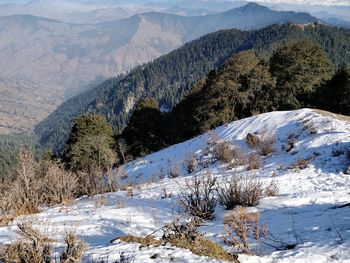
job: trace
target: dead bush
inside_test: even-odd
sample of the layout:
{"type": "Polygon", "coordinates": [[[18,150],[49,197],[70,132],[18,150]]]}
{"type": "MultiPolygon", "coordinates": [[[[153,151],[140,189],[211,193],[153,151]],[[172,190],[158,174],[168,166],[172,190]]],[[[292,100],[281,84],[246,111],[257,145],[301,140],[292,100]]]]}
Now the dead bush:
{"type": "Polygon", "coordinates": [[[224,242],[231,245],[236,248],[240,250],[244,253],[251,254],[252,251],[250,243],[252,240],[256,240],[259,243],[261,237],[265,235],[267,230],[266,227],[260,227],[259,223],[260,221],[260,213],[247,213],[246,208],[239,208],[227,214],[224,218],[224,227],[225,233],[224,242]]]}
{"type": "Polygon", "coordinates": [[[196,171],[197,169],[198,164],[196,156],[194,154],[190,154],[186,160],[185,161],[185,168],[188,174],[190,174],[196,171]]]}
{"type": "Polygon", "coordinates": [[[209,220],[214,218],[214,213],[217,202],[214,195],[216,179],[213,175],[208,172],[202,177],[193,176],[192,180],[186,180],[185,190],[181,192],[179,200],[179,204],[184,210],[184,211],[193,216],[198,217],[202,219],[209,220]]]}
{"type": "Polygon", "coordinates": [[[306,159],[299,158],[294,164],[292,164],[290,168],[293,169],[299,169],[301,170],[307,168],[307,167],[309,163],[310,162],[306,159]]]}
{"type": "Polygon", "coordinates": [[[292,133],[288,135],[287,143],[286,148],[285,148],[287,152],[288,152],[292,151],[295,147],[296,140],[295,135],[296,134],[292,133]]]}
{"type": "Polygon", "coordinates": [[[279,189],[276,183],[272,180],[270,184],[264,189],[264,192],[265,196],[269,196],[267,197],[273,196],[277,196],[279,193],[279,189]]]}
{"type": "Polygon", "coordinates": [[[221,204],[228,210],[235,208],[237,206],[254,206],[258,204],[260,200],[263,196],[264,189],[262,184],[255,176],[251,175],[243,177],[236,174],[234,174],[229,178],[227,179],[225,184],[221,185],[218,185],[216,189],[219,203],[221,204]]]}
{"type": "Polygon", "coordinates": [[[65,170],[62,164],[57,163],[53,161],[46,160],[39,162],[35,161],[31,153],[21,151],[19,154],[19,163],[16,172],[16,176],[14,180],[1,189],[3,194],[0,197],[0,214],[2,219],[0,221],[4,222],[4,218],[13,217],[24,214],[30,214],[38,212],[40,205],[49,205],[67,203],[71,203],[78,193],[78,180],[77,176],[65,170]]]}
{"type": "Polygon", "coordinates": [[[173,165],[169,165],[168,172],[169,178],[176,178],[180,176],[179,167],[178,165],[174,164],[173,165]]]}
{"type": "Polygon", "coordinates": [[[260,169],[263,165],[261,159],[259,155],[255,153],[253,153],[249,155],[247,165],[247,170],[251,170],[260,169]]]}
{"type": "Polygon", "coordinates": [[[260,140],[258,145],[259,153],[264,156],[267,156],[271,154],[275,151],[274,146],[277,140],[275,135],[267,133],[264,133],[260,136],[260,140]]]}
{"type": "Polygon", "coordinates": [[[65,248],[63,252],[60,257],[60,263],[80,263],[87,249],[87,247],[86,243],[78,239],[75,233],[70,231],[71,232],[66,232],[64,236],[65,248]]]}
{"type": "Polygon", "coordinates": [[[246,139],[247,144],[253,149],[254,149],[258,150],[261,155],[266,156],[267,156],[271,154],[275,151],[274,146],[277,140],[275,135],[270,134],[266,132],[258,136],[259,135],[253,135],[249,133],[247,134],[246,139]]]}
{"type": "Polygon", "coordinates": [[[212,155],[215,160],[218,160],[229,164],[230,163],[232,162],[237,155],[237,152],[233,145],[232,145],[228,142],[219,142],[214,145],[212,151],[212,155]]]}
{"type": "Polygon", "coordinates": [[[42,184],[40,193],[42,199],[41,203],[49,205],[55,204],[70,203],[76,196],[78,192],[78,177],[74,174],[70,172],[65,170],[62,164],[51,162],[53,161],[43,161],[40,165],[40,171],[37,176],[40,178],[39,184],[42,184]]]}
{"type": "Polygon", "coordinates": [[[27,222],[17,224],[19,231],[19,240],[9,245],[3,247],[0,251],[0,260],[5,263],[21,262],[22,263],[51,263],[55,262],[64,263],[76,263],[81,262],[82,257],[87,248],[84,242],[80,241],[72,232],[65,235],[65,250],[59,257],[59,262],[53,255],[52,241],[43,233],[36,229],[29,223],[27,222]]]}

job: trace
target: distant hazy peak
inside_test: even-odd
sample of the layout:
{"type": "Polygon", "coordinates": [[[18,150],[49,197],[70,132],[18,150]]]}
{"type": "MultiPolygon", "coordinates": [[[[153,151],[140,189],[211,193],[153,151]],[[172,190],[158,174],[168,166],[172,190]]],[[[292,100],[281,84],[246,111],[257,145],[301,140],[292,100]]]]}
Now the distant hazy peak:
{"type": "Polygon", "coordinates": [[[350,6],[350,0],[255,0],[255,2],[263,3],[268,4],[291,4],[296,5],[294,4],[300,5],[304,5],[323,6],[350,6]]]}

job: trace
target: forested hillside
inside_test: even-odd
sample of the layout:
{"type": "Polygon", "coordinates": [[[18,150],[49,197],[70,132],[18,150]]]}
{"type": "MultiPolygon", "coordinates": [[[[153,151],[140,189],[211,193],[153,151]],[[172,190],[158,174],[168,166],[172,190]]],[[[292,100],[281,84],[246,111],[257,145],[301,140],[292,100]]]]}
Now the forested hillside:
{"type": "Polygon", "coordinates": [[[322,25],[314,25],[304,26],[288,24],[270,26],[264,29],[251,31],[229,30],[224,30],[213,33],[191,42],[176,50],[150,63],[135,68],[129,74],[108,80],[91,90],[67,101],[46,119],[36,127],[35,131],[42,145],[52,148],[56,151],[61,151],[68,137],[72,121],[78,115],[89,112],[96,112],[106,117],[113,126],[116,132],[125,126],[135,104],[140,99],[146,97],[154,97],[158,101],[162,108],[171,108],[179,102],[190,89],[194,83],[207,75],[209,71],[218,67],[229,57],[238,52],[249,49],[254,49],[261,58],[267,59],[273,51],[282,44],[305,38],[312,40],[320,45],[334,64],[335,68],[350,65],[350,31],[322,25]]]}

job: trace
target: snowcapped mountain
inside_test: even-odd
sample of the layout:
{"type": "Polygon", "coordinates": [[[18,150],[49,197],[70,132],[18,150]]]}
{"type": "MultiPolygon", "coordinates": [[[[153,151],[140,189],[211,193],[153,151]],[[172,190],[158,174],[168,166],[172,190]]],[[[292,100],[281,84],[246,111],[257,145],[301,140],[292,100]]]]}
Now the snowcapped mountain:
{"type": "MultiPolygon", "coordinates": [[[[295,247],[288,250],[279,250],[261,243],[258,255],[239,255],[239,262],[333,262],[350,262],[349,202],[350,177],[344,172],[350,163],[345,150],[350,148],[350,118],[320,111],[303,109],[296,111],[275,112],[263,114],[227,124],[191,140],[176,145],[126,164],[123,168],[125,172],[123,183],[129,186],[129,190],[105,194],[101,203],[101,196],[79,198],[71,207],[58,206],[53,208],[44,208],[42,212],[29,218],[41,229],[49,229],[48,234],[55,240],[60,240],[60,234],[68,229],[73,229],[90,245],[83,262],[96,262],[103,259],[113,262],[118,259],[121,252],[135,256],[135,262],[220,262],[203,257],[196,256],[189,251],[168,245],[147,247],[134,243],[127,243],[114,238],[126,235],[146,236],[176,218],[183,220],[188,216],[179,210],[178,199],[180,191],[184,189],[185,182],[195,175],[202,176],[208,171],[215,176],[220,184],[225,183],[224,179],[234,173],[244,176],[254,174],[262,184],[267,185],[273,181],[279,188],[279,193],[275,196],[263,198],[258,205],[247,211],[260,211],[261,221],[279,242],[294,243],[295,247]],[[261,157],[262,167],[249,172],[245,166],[229,167],[226,163],[215,162],[190,174],[186,172],[185,165],[189,155],[193,154],[204,159],[213,139],[232,143],[243,154],[250,154],[256,152],[245,143],[245,138],[248,133],[259,135],[275,136],[275,141],[271,146],[275,151],[267,157],[261,157]],[[169,173],[175,166],[180,177],[170,178],[169,173]]],[[[215,212],[215,219],[204,223],[199,229],[207,238],[219,243],[230,250],[222,241],[223,233],[223,218],[228,212],[219,204],[215,212]]],[[[0,228],[0,243],[8,243],[16,237],[16,221],[9,226],[0,228]]],[[[22,217],[18,221],[26,219],[22,217]]]]}
{"type": "Polygon", "coordinates": [[[295,1],[287,0],[255,0],[254,2],[269,4],[291,4],[296,5],[294,4],[301,5],[308,5],[327,6],[350,6],[350,0],[293,0],[295,1]]]}

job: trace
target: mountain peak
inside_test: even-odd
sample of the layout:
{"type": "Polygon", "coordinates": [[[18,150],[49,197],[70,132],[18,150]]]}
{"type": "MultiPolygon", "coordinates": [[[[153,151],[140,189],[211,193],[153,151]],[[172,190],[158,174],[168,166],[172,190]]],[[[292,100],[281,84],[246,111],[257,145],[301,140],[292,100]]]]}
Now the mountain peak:
{"type": "Polygon", "coordinates": [[[243,12],[247,12],[259,10],[268,10],[269,8],[262,5],[258,4],[254,2],[250,2],[245,5],[239,8],[238,9],[243,12]]]}

